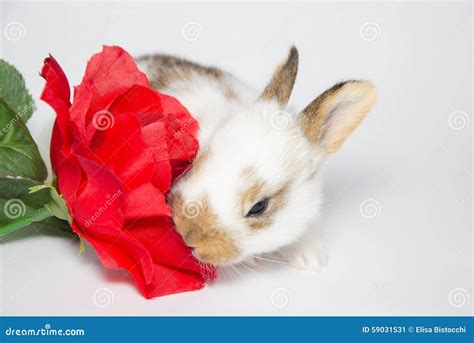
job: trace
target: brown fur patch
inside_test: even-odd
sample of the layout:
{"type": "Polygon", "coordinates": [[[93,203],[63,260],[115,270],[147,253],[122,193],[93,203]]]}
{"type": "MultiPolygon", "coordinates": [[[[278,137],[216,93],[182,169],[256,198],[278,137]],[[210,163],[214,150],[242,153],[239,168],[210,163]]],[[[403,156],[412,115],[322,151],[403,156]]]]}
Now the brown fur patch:
{"type": "Polygon", "coordinates": [[[248,189],[244,191],[241,195],[241,202],[242,214],[243,218],[245,216],[252,205],[261,200],[263,200],[264,192],[266,188],[266,187],[265,183],[261,182],[254,185],[248,189]]]}
{"type": "Polygon", "coordinates": [[[217,79],[222,77],[222,71],[216,68],[204,66],[175,56],[160,54],[155,55],[144,56],[137,59],[137,61],[146,61],[151,68],[152,66],[152,73],[150,82],[153,87],[158,88],[166,87],[169,83],[171,81],[178,79],[185,80],[195,73],[217,79]]]}
{"type": "Polygon", "coordinates": [[[187,207],[192,202],[184,202],[180,194],[173,196],[171,204],[173,208],[173,217],[177,230],[181,235],[188,246],[195,248],[195,253],[199,260],[203,262],[218,265],[226,264],[238,255],[238,251],[228,231],[223,230],[216,215],[209,206],[206,195],[192,203],[198,207],[198,211],[190,213],[187,207]]]}
{"type": "Polygon", "coordinates": [[[324,92],[309,104],[302,112],[298,119],[300,126],[308,139],[312,142],[317,144],[321,144],[326,151],[328,155],[335,153],[342,145],[347,138],[357,127],[365,117],[372,107],[375,101],[375,87],[371,84],[367,82],[357,81],[350,81],[339,83],[324,92]],[[343,119],[332,121],[331,113],[338,110],[343,111],[347,111],[343,119]]]}
{"type": "Polygon", "coordinates": [[[275,216],[280,209],[283,208],[287,200],[289,189],[289,183],[284,185],[279,188],[270,188],[263,182],[258,182],[253,186],[241,193],[241,212],[243,217],[245,217],[252,206],[259,201],[266,199],[268,199],[268,204],[266,210],[260,215],[246,218],[248,226],[253,230],[262,229],[272,224],[273,224],[275,216]]]}
{"type": "Polygon", "coordinates": [[[206,66],[177,57],[169,55],[157,54],[158,55],[143,56],[137,59],[138,62],[146,62],[151,70],[150,81],[151,86],[159,90],[167,87],[172,82],[178,80],[185,81],[196,75],[210,78],[215,80],[220,83],[227,98],[232,99],[238,99],[238,95],[225,81],[226,73],[223,71],[215,67],[206,66]]]}
{"type": "Polygon", "coordinates": [[[277,99],[281,106],[286,106],[289,100],[296,79],[298,67],[298,50],[293,46],[290,51],[286,61],[278,67],[274,73],[270,82],[266,87],[260,97],[261,99],[266,100],[277,99]]]}

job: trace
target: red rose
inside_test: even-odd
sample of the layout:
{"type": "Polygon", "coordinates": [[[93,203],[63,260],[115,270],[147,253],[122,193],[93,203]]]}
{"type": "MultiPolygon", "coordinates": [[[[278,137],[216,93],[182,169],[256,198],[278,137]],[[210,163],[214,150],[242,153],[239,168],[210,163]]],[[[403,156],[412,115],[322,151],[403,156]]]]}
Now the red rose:
{"type": "Polygon", "coordinates": [[[198,144],[196,137],[199,125],[176,99],[159,93],[150,87],[147,77],[139,71],[133,58],[121,48],[105,46],[102,52],[94,55],[88,63],[85,75],[80,85],[74,88],[74,100],[71,105],[68,80],[59,65],[53,57],[46,58],[41,74],[46,82],[41,98],[55,109],[57,116],[51,140],[51,160],[53,169],[57,177],[57,187],[67,203],[73,221],[72,226],[74,231],[94,247],[105,267],[116,269],[125,269],[130,272],[139,288],[147,298],[202,288],[207,280],[215,278],[215,269],[207,267],[203,268],[193,256],[173,227],[170,208],[166,203],[165,197],[171,185],[188,167],[197,152],[198,144]]]}

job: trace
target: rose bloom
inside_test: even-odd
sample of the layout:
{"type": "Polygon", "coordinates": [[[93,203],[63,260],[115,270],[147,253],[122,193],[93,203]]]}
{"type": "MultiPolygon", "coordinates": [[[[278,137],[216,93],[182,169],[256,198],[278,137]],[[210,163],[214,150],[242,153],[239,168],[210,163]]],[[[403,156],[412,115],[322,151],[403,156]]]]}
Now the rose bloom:
{"type": "Polygon", "coordinates": [[[105,46],[102,52],[94,55],[88,63],[85,75],[80,85],[74,88],[74,100],[71,105],[69,83],[62,69],[53,57],[46,58],[41,73],[46,82],[41,98],[55,109],[57,116],[53,130],[51,144],[51,163],[56,176],[57,188],[64,198],[71,214],[73,231],[90,243],[96,251],[103,265],[108,268],[127,270],[133,277],[140,290],[147,298],[200,289],[215,277],[215,269],[199,263],[174,229],[171,217],[171,209],[166,202],[166,195],[174,181],[186,171],[198,150],[197,132],[198,124],[181,104],[175,99],[160,93],[150,87],[147,77],[139,71],[133,58],[121,48],[105,46]]]}

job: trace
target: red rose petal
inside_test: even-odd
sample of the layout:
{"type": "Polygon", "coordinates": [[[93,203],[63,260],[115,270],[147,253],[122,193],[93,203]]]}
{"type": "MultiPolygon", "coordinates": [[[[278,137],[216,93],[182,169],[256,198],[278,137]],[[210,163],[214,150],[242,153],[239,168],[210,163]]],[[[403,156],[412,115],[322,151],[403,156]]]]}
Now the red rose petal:
{"type": "Polygon", "coordinates": [[[69,140],[69,132],[68,128],[70,116],[69,113],[69,109],[71,105],[70,100],[70,88],[66,77],[63,71],[55,59],[51,55],[45,59],[40,75],[45,79],[46,83],[40,98],[51,106],[56,111],[57,117],[58,128],[64,138],[62,142],[63,146],[54,146],[54,150],[59,150],[64,147],[66,150],[70,143],[69,140]]]}
{"type": "Polygon", "coordinates": [[[85,174],[85,179],[74,205],[74,221],[82,228],[95,227],[95,225],[107,225],[119,228],[123,227],[124,219],[122,210],[124,199],[124,191],[121,184],[115,175],[109,169],[83,157],[78,157],[78,160],[85,174]]]}
{"type": "Polygon", "coordinates": [[[199,275],[203,274],[208,279],[212,280],[215,276],[215,269],[209,265],[205,267],[196,260],[189,249],[174,228],[171,219],[163,216],[156,218],[142,219],[126,223],[127,231],[142,243],[147,248],[155,262],[168,266],[172,268],[189,272],[194,272],[199,275]]]}
{"type": "Polygon", "coordinates": [[[143,140],[141,136],[141,127],[137,118],[133,114],[125,113],[114,117],[114,124],[109,128],[103,131],[98,131],[91,148],[95,153],[100,163],[114,171],[114,174],[117,175],[126,189],[131,189],[136,186],[151,181],[154,169],[153,162],[153,152],[143,140]]]}
{"type": "Polygon", "coordinates": [[[174,118],[179,122],[180,127],[193,136],[197,136],[198,131],[199,127],[198,122],[191,116],[187,110],[177,99],[167,95],[160,93],[162,108],[163,106],[163,114],[172,114],[174,118]]]}
{"type": "Polygon", "coordinates": [[[97,112],[106,108],[116,97],[125,92],[129,88],[135,85],[149,86],[148,80],[145,74],[140,71],[137,67],[133,57],[120,47],[114,46],[104,46],[102,52],[92,56],[88,63],[84,77],[80,85],[74,88],[74,103],[71,109],[72,114],[71,119],[77,124],[81,134],[82,134],[91,121],[93,117],[97,112]],[[87,106],[83,106],[85,101],[87,101],[87,106]]]}
{"type": "Polygon", "coordinates": [[[169,160],[164,160],[158,152],[154,152],[154,168],[151,183],[163,193],[167,193],[170,190],[172,174],[171,167],[169,160]]]}
{"type": "Polygon", "coordinates": [[[188,160],[193,159],[198,148],[197,135],[199,127],[198,123],[181,104],[178,100],[165,94],[161,94],[163,111],[166,114],[163,119],[167,126],[168,130],[168,140],[170,144],[170,158],[178,160],[188,160]]]}
{"type": "Polygon", "coordinates": [[[194,273],[188,273],[177,270],[156,264],[155,263],[154,277],[151,283],[149,283],[143,291],[145,297],[149,299],[154,297],[167,295],[184,292],[192,291],[202,289],[206,284],[202,277],[194,273]]]}
{"type": "Polygon", "coordinates": [[[64,156],[61,148],[63,145],[63,138],[61,135],[58,122],[56,121],[53,127],[51,143],[50,156],[53,169],[56,175],[61,175],[61,177],[57,178],[57,184],[58,190],[65,200],[71,210],[70,204],[74,203],[76,198],[76,194],[81,182],[81,168],[74,155],[64,156]]]}
{"type": "Polygon", "coordinates": [[[114,100],[110,105],[108,110],[117,115],[125,113],[134,113],[137,117],[143,127],[144,126],[156,122],[163,118],[163,108],[161,104],[162,99],[160,94],[152,88],[136,85],[129,89],[124,93],[116,98],[114,100]]]}
{"type": "Polygon", "coordinates": [[[127,233],[116,229],[116,228],[104,225],[94,225],[95,228],[85,231],[74,225],[75,231],[90,243],[96,251],[103,265],[108,268],[113,269],[124,269],[130,272],[141,289],[145,289],[146,285],[153,281],[155,266],[151,257],[145,247],[127,233]]]}
{"type": "Polygon", "coordinates": [[[168,192],[171,185],[171,174],[172,176],[171,165],[169,159],[165,125],[161,122],[155,122],[142,128],[142,137],[145,143],[152,147],[152,152],[154,160],[154,167],[152,179],[152,183],[161,191],[164,193],[168,192]]]}
{"type": "Polygon", "coordinates": [[[47,102],[47,100],[51,100],[55,102],[60,101],[70,106],[70,90],[68,81],[66,76],[62,69],[53,56],[49,55],[44,61],[43,67],[40,73],[41,76],[46,80],[46,84],[41,95],[41,99],[47,102]]]}
{"type": "Polygon", "coordinates": [[[151,184],[147,183],[140,186],[126,193],[124,207],[123,211],[126,219],[131,219],[152,217],[161,216],[171,216],[171,209],[165,202],[165,198],[161,191],[151,184]]]}

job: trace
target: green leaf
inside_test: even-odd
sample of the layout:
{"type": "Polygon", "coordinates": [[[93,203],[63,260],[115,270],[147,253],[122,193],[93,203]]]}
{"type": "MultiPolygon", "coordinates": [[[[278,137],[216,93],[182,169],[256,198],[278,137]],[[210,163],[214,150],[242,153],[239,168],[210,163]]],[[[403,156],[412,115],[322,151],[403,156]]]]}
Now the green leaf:
{"type": "Polygon", "coordinates": [[[72,232],[67,221],[54,217],[49,208],[55,204],[59,208],[63,208],[64,202],[58,194],[63,204],[57,204],[55,199],[53,199],[52,192],[57,194],[56,190],[53,192],[49,186],[39,185],[32,180],[24,179],[0,178],[0,237],[5,229],[7,233],[23,227],[36,228],[42,227],[47,228],[55,228],[67,232],[72,232]],[[29,191],[32,187],[36,190],[33,192],[29,191]]]}
{"type": "Polygon", "coordinates": [[[31,116],[35,108],[35,104],[32,97],[26,88],[24,79],[16,68],[0,58],[0,97],[14,112],[18,113],[25,123],[26,123],[31,116]]]}
{"type": "Polygon", "coordinates": [[[39,222],[35,222],[25,227],[26,230],[30,229],[43,230],[58,230],[65,233],[72,235],[75,235],[67,221],[60,219],[56,217],[51,217],[39,222]]]}
{"type": "Polygon", "coordinates": [[[47,176],[47,170],[44,162],[42,159],[37,146],[30,134],[21,117],[0,97],[0,177],[10,176],[27,178],[39,181],[44,181],[47,176]]]}
{"type": "Polygon", "coordinates": [[[37,185],[33,180],[23,179],[0,178],[0,226],[1,226],[17,219],[31,216],[51,200],[50,192],[46,189],[33,193],[29,191],[30,187],[37,185]]]}

